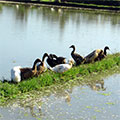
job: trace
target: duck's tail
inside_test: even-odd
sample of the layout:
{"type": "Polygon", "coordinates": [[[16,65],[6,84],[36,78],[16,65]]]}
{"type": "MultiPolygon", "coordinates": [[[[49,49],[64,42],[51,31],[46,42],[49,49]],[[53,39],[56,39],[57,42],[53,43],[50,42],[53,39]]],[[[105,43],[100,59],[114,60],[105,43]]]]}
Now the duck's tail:
{"type": "Polygon", "coordinates": [[[22,67],[19,66],[17,66],[12,69],[11,70],[11,81],[16,82],[17,82],[17,83],[21,81],[21,74],[20,76],[21,73],[20,68],[22,67]]]}

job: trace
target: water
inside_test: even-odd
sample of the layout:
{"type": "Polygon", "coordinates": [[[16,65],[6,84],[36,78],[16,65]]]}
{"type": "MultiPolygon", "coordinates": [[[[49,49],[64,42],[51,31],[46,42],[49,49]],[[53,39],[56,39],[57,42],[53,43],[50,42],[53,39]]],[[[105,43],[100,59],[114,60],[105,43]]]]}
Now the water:
{"type": "Polygon", "coordinates": [[[6,79],[10,79],[10,71],[13,66],[19,65],[25,67],[31,67],[34,61],[37,57],[41,58],[45,52],[50,53],[55,53],[56,55],[63,56],[67,58],[71,58],[70,54],[72,50],[68,47],[73,44],[76,46],[76,51],[83,56],[87,55],[89,53],[95,49],[100,48],[104,49],[104,46],[108,45],[113,53],[120,52],[120,39],[119,35],[120,27],[120,13],[113,13],[109,12],[105,14],[103,13],[83,12],[78,10],[58,9],[53,9],[45,7],[39,7],[37,8],[30,6],[0,5],[0,57],[1,55],[0,62],[0,78],[5,77],[6,79]]]}
{"type": "MultiPolygon", "coordinates": [[[[66,87],[60,86],[56,86],[51,89],[46,89],[45,91],[38,93],[35,97],[35,91],[32,95],[32,97],[27,96],[26,99],[14,100],[16,101],[9,102],[9,105],[5,107],[0,107],[0,119],[3,120],[62,120],[113,120],[119,120],[120,118],[120,88],[119,90],[120,84],[120,74],[115,74],[110,77],[107,77],[104,79],[99,80],[91,84],[86,83],[84,86],[78,83],[75,85],[72,84],[66,87]]],[[[95,78],[90,78],[93,79],[97,79],[95,78]]]]}
{"type": "MultiPolygon", "coordinates": [[[[110,48],[112,53],[120,52],[120,39],[119,35],[120,27],[120,14],[116,13],[97,13],[81,11],[77,10],[59,9],[54,9],[42,7],[35,8],[31,6],[22,6],[4,5],[0,5],[0,57],[0,80],[3,76],[7,79],[10,79],[10,70],[13,66],[20,65],[24,67],[27,66],[32,66],[34,60],[38,57],[42,58],[42,56],[45,52],[50,53],[54,53],[60,56],[65,56],[66,58],[70,58],[71,49],[68,47],[73,44],[76,46],[76,52],[77,52],[84,56],[86,55],[95,49],[100,48],[104,48],[107,44],[110,48]]],[[[30,96],[26,95],[25,99],[20,99],[12,101],[8,101],[9,104],[5,106],[0,106],[0,120],[65,120],[120,120],[120,79],[120,74],[115,74],[110,77],[104,78],[105,79],[99,77],[94,79],[98,79],[101,79],[91,84],[91,82],[84,85],[79,84],[79,81],[76,81],[74,85],[69,83],[68,86],[63,85],[59,85],[44,91],[32,92],[30,96]]]]}

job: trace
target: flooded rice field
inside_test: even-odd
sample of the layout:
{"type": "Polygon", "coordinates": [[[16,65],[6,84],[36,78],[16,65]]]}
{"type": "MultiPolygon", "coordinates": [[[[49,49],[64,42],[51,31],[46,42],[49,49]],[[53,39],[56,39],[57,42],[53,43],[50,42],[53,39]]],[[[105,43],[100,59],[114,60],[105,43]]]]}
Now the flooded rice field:
{"type": "MultiPolygon", "coordinates": [[[[120,29],[120,14],[116,13],[109,12],[105,13],[81,11],[77,10],[60,9],[56,8],[38,7],[15,5],[4,5],[0,4],[0,57],[0,78],[10,79],[10,71],[13,66],[19,65],[24,67],[28,67],[32,66],[34,60],[38,57],[42,58],[42,56],[45,52],[50,53],[55,53],[56,55],[63,56],[69,59],[70,57],[71,49],[68,48],[73,44],[76,46],[76,51],[83,56],[87,55],[89,53],[95,49],[99,48],[103,49],[106,45],[110,47],[111,50],[109,54],[113,53],[120,52],[120,39],[119,35],[120,29]]],[[[5,106],[0,106],[0,120],[120,120],[120,74],[115,74],[108,77],[103,78],[97,82],[89,84],[87,83],[83,85],[79,84],[79,81],[75,81],[75,85],[68,83],[67,88],[63,85],[59,85],[52,88],[45,88],[47,90],[30,93],[23,97],[25,98],[7,102],[10,103],[5,106]]]]}
{"type": "MultiPolygon", "coordinates": [[[[120,74],[114,74],[114,75],[107,77],[104,79],[99,80],[99,82],[95,82],[90,84],[83,85],[79,84],[79,81],[76,81],[75,85],[71,84],[65,87],[66,86],[57,86],[49,88],[41,92],[36,93],[32,94],[31,97],[27,95],[24,99],[19,99],[11,102],[7,105],[4,107],[0,107],[0,120],[119,120],[120,118],[120,88],[119,90],[120,84],[120,74]]],[[[91,80],[93,79],[97,79],[95,78],[91,78],[91,80]]]]}

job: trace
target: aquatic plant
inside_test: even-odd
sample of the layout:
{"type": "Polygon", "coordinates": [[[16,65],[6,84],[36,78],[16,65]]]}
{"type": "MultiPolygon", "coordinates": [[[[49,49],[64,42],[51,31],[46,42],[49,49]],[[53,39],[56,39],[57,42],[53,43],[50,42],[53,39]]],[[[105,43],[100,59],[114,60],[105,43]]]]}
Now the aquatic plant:
{"type": "MultiPolygon", "coordinates": [[[[73,80],[74,81],[79,79],[79,82],[84,82],[86,77],[95,74],[96,76],[102,72],[103,73],[107,71],[112,71],[116,69],[120,70],[119,68],[120,66],[120,53],[115,53],[117,54],[109,55],[104,59],[101,61],[100,61],[93,63],[80,65],[76,67],[76,66],[73,67],[69,70],[61,74],[62,73],[56,73],[52,71],[48,70],[44,73],[38,76],[39,77],[34,77],[23,81],[17,84],[10,83],[6,82],[4,84],[1,80],[0,85],[0,103],[1,103],[9,99],[13,99],[27,92],[34,91],[32,90],[38,91],[42,88],[45,88],[46,86],[50,86],[54,84],[63,84],[73,80]]],[[[90,82],[92,82],[91,80],[90,82]]]]}

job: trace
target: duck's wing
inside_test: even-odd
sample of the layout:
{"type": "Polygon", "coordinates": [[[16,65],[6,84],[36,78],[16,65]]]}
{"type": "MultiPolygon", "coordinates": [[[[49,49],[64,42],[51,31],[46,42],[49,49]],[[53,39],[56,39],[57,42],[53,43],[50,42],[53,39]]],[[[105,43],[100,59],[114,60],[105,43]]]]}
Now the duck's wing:
{"type": "Polygon", "coordinates": [[[58,56],[54,54],[50,54],[50,56],[54,59],[60,61],[62,61],[67,58],[64,57],[60,57],[62,56],[58,57],[58,56]]]}
{"type": "Polygon", "coordinates": [[[59,57],[54,54],[50,54],[49,56],[51,56],[47,59],[47,63],[52,67],[54,67],[59,64],[65,64],[65,58],[63,57],[59,57]]]}
{"type": "Polygon", "coordinates": [[[66,62],[65,58],[66,59],[65,57],[58,57],[57,59],[57,63],[60,64],[65,64],[66,62]]]}
{"type": "Polygon", "coordinates": [[[25,73],[26,72],[31,71],[33,69],[31,68],[28,67],[24,68],[20,68],[20,71],[25,73]]]}
{"type": "Polygon", "coordinates": [[[75,52],[73,57],[75,57],[75,59],[80,59],[80,60],[84,58],[80,55],[76,53],[75,52]]]}
{"type": "Polygon", "coordinates": [[[21,71],[21,79],[24,80],[22,79],[27,79],[31,77],[32,77],[33,74],[32,69],[33,68],[22,68],[20,69],[21,71]]]}
{"type": "Polygon", "coordinates": [[[67,58],[63,57],[59,56],[61,57],[59,57],[57,58],[63,60],[67,58]]]}
{"type": "Polygon", "coordinates": [[[94,60],[96,56],[96,50],[95,50],[86,56],[85,57],[85,63],[89,63],[93,61],[94,61],[94,60]]]}
{"type": "Polygon", "coordinates": [[[57,60],[58,57],[54,54],[49,54],[49,57],[53,60],[57,60]]]}
{"type": "Polygon", "coordinates": [[[96,51],[95,50],[86,56],[85,55],[85,59],[90,59],[94,56],[96,51]]]}
{"type": "Polygon", "coordinates": [[[95,50],[86,56],[85,59],[86,63],[88,63],[96,60],[96,58],[97,60],[100,53],[102,50],[101,49],[97,49],[95,50]]]}
{"type": "Polygon", "coordinates": [[[61,65],[56,65],[53,69],[54,73],[55,72],[61,73],[64,72],[68,69],[67,64],[59,64],[61,65]]]}
{"type": "Polygon", "coordinates": [[[57,65],[57,61],[53,59],[49,59],[48,57],[47,62],[50,67],[55,67],[57,65]]]}
{"type": "Polygon", "coordinates": [[[76,53],[75,52],[72,56],[72,57],[76,63],[76,65],[79,65],[83,62],[84,58],[80,55],[76,53]]]}

